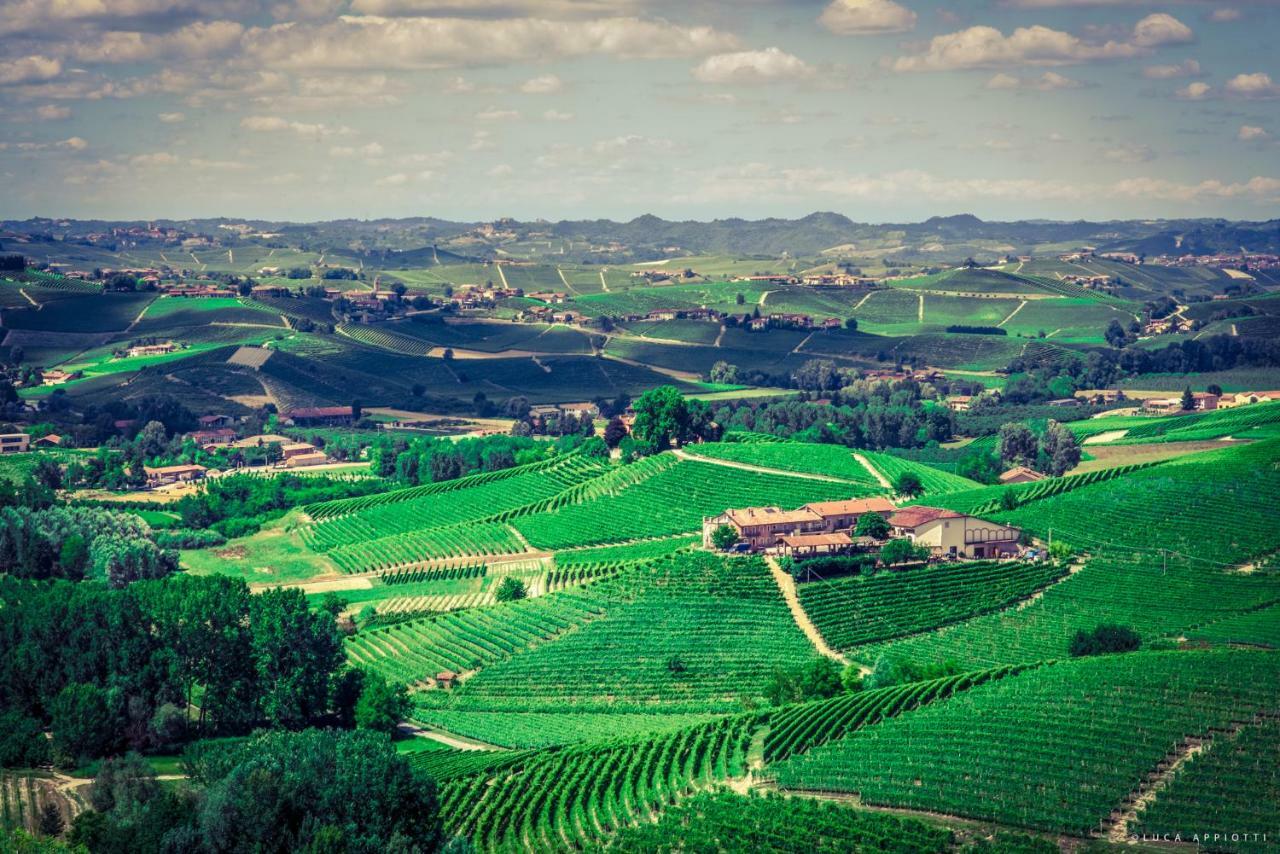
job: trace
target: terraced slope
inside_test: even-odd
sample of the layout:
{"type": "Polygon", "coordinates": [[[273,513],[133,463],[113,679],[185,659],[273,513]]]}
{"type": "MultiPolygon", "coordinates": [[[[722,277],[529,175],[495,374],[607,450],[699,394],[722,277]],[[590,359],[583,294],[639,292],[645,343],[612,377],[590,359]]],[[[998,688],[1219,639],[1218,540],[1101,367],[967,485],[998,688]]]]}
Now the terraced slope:
{"type": "Polygon", "coordinates": [[[867,728],[770,767],[782,788],[856,792],[866,803],[910,807],[1078,835],[1100,832],[1111,815],[1166,758],[1184,748],[1186,737],[1209,732],[1262,712],[1280,712],[1280,657],[1261,652],[1214,652],[1133,653],[1061,662],[979,687],[912,713],[867,728]]]}

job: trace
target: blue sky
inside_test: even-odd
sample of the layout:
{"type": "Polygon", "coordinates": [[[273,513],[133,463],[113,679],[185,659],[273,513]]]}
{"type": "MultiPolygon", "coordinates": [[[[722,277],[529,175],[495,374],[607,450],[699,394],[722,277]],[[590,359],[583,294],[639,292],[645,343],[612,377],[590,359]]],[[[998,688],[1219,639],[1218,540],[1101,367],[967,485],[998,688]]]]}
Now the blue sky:
{"type": "Polygon", "coordinates": [[[1231,3],[1112,0],[989,0],[948,4],[910,0],[283,0],[0,0],[0,217],[48,215],[115,218],[218,216],[288,219],[430,215],[456,219],[633,217],[648,212],[671,218],[795,216],[830,209],[863,221],[901,221],[967,211],[986,218],[1275,217],[1280,203],[1280,4],[1273,0],[1231,3]]]}

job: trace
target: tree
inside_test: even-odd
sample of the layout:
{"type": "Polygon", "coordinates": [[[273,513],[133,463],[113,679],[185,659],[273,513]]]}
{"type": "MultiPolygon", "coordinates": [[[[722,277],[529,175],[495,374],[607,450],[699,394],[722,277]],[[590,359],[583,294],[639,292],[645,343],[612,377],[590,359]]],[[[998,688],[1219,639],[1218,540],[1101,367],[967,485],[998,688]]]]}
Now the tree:
{"type": "Polygon", "coordinates": [[[998,450],[1002,464],[1007,467],[1017,465],[1033,466],[1036,460],[1038,449],[1038,442],[1034,433],[1024,423],[1010,422],[1001,426],[998,436],[998,450]]]}
{"type": "Polygon", "coordinates": [[[857,536],[866,536],[878,539],[884,539],[889,536],[891,528],[886,518],[879,513],[867,512],[859,517],[853,533],[857,536]]]}
{"type": "Polygon", "coordinates": [[[1184,389],[1181,398],[1181,409],[1184,411],[1192,411],[1195,407],[1195,399],[1190,387],[1189,386],[1184,389]]]}
{"type": "Polygon", "coordinates": [[[249,599],[251,647],[251,658],[255,666],[259,695],[260,713],[274,725],[289,728],[299,728],[317,719],[327,710],[332,676],[343,662],[341,643],[334,621],[328,614],[312,612],[300,589],[274,588],[249,599]]]}
{"type": "Polygon", "coordinates": [[[858,328],[858,320],[853,317],[849,317],[844,322],[845,329],[852,331],[856,331],[858,328]]]}
{"type": "Polygon", "coordinates": [[[898,564],[922,560],[928,556],[928,549],[924,547],[916,547],[908,538],[889,540],[881,549],[880,558],[885,564],[890,566],[898,564]]]}
{"type": "Polygon", "coordinates": [[[628,435],[627,427],[619,415],[614,415],[607,423],[603,436],[604,443],[611,450],[618,447],[619,443],[628,435]]]}
{"type": "Polygon", "coordinates": [[[72,683],[63,688],[52,701],[50,711],[53,750],[59,765],[72,766],[81,758],[103,755],[120,741],[120,718],[111,708],[107,692],[95,685],[84,683],[72,683]]]}
{"type": "Polygon", "coordinates": [[[817,657],[795,671],[788,671],[781,668],[776,669],[765,688],[765,696],[773,706],[809,700],[829,698],[842,692],[841,668],[837,662],[825,657],[817,657]]]}
{"type": "Polygon", "coordinates": [[[383,733],[309,730],[296,733],[278,732],[262,735],[237,748],[214,768],[196,817],[197,843],[189,848],[211,851],[405,852],[438,850],[444,841],[435,786],[429,778],[416,774],[383,733]]]}
{"type": "Polygon", "coordinates": [[[65,827],[65,822],[57,803],[52,800],[47,800],[40,810],[38,822],[38,833],[44,837],[57,837],[61,835],[65,827]]]}
{"type": "Polygon", "coordinates": [[[710,407],[705,403],[697,400],[686,400],[674,386],[664,385],[645,392],[634,404],[636,415],[630,432],[637,441],[658,451],[666,450],[674,444],[687,442],[707,434],[711,421],[710,407]]]}
{"type": "Polygon", "coordinates": [[[1141,647],[1141,637],[1129,627],[1112,624],[1098,625],[1093,631],[1078,630],[1069,644],[1069,652],[1072,657],[1077,657],[1135,651],[1141,647]]]}
{"type": "Polygon", "coordinates": [[[1018,499],[1015,491],[1011,488],[1006,488],[1001,495],[1001,509],[1007,511],[1015,510],[1018,506],[1018,499]]]}
{"type": "Polygon", "coordinates": [[[716,549],[723,551],[727,551],[739,542],[739,536],[737,530],[732,526],[728,524],[720,524],[712,533],[712,543],[716,549]]]}
{"type": "Polygon", "coordinates": [[[1124,346],[1127,341],[1128,334],[1120,322],[1116,319],[1112,319],[1109,323],[1104,332],[1104,337],[1109,346],[1116,348],[1120,348],[1124,346]]]}
{"type": "Polygon", "coordinates": [[[357,728],[373,730],[393,735],[398,724],[408,716],[412,708],[407,689],[403,684],[389,682],[379,674],[366,671],[361,691],[354,710],[354,723],[357,728]]]}
{"type": "Polygon", "coordinates": [[[908,497],[914,497],[923,493],[924,489],[923,484],[919,476],[915,472],[909,471],[903,471],[895,480],[894,485],[894,489],[897,494],[908,497]]]}
{"type": "Polygon", "coordinates": [[[523,582],[514,576],[508,575],[502,581],[499,585],[495,593],[495,600],[499,602],[508,602],[523,599],[527,596],[527,591],[523,582]]]}
{"type": "Polygon", "coordinates": [[[665,665],[670,674],[677,676],[687,672],[688,667],[680,656],[676,655],[672,655],[667,658],[665,665]]]}
{"type": "Polygon", "coordinates": [[[735,297],[735,304],[740,306],[745,304],[745,298],[743,293],[737,293],[735,297]]]}
{"type": "Polygon", "coordinates": [[[1040,441],[1041,456],[1044,462],[1044,469],[1054,476],[1061,476],[1078,465],[1083,454],[1074,433],[1065,426],[1051,419],[1040,441]]]}

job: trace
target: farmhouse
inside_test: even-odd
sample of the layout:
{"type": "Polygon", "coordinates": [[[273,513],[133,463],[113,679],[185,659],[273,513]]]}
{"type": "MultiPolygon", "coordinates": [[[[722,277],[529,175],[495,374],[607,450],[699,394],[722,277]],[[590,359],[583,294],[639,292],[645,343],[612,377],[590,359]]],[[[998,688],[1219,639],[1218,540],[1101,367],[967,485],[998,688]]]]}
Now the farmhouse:
{"type": "Polygon", "coordinates": [[[324,464],[328,462],[328,458],[324,452],[318,450],[314,450],[309,452],[299,453],[286,457],[283,464],[288,468],[299,468],[324,464]]]}
{"type": "Polygon", "coordinates": [[[283,444],[281,448],[282,459],[287,462],[295,457],[304,456],[318,452],[318,450],[313,444],[302,442],[283,444]]]}
{"type": "MultiPolygon", "coordinates": [[[[1152,412],[1166,414],[1183,411],[1182,398],[1179,396],[1167,398],[1153,398],[1145,400],[1142,405],[1143,409],[1152,412]]],[[[1218,409],[1219,396],[1205,392],[1192,393],[1192,404],[1191,411],[1206,411],[1218,409]]]]}
{"type": "Polygon", "coordinates": [[[894,537],[910,539],[915,545],[928,547],[935,556],[983,558],[1017,553],[1021,530],[949,510],[917,505],[898,510],[888,519],[894,537]]]}
{"type": "Polygon", "coordinates": [[[0,434],[0,454],[6,454],[19,453],[28,451],[30,442],[30,436],[25,433],[13,433],[11,434],[0,434]]]}
{"type": "Polygon", "coordinates": [[[144,467],[148,487],[153,488],[165,485],[186,482],[191,482],[203,478],[207,470],[204,466],[196,465],[174,465],[159,467],[144,467]]]}
{"type": "Polygon", "coordinates": [[[352,406],[329,406],[327,407],[307,407],[289,411],[285,417],[296,426],[343,426],[353,424],[356,419],[352,406]]]}
{"type": "Polygon", "coordinates": [[[1049,476],[1024,466],[1017,466],[1006,471],[1000,475],[998,479],[1000,484],[1013,484],[1033,482],[1045,479],[1049,476]]]}
{"type": "Polygon", "coordinates": [[[64,441],[62,436],[55,434],[48,434],[32,441],[31,445],[37,447],[60,447],[64,441]]]}
{"type": "Polygon", "coordinates": [[[1250,405],[1262,402],[1280,401],[1280,391],[1251,391],[1237,393],[1233,395],[1225,395],[1218,401],[1217,408],[1231,408],[1244,405],[1250,405]]]}
{"type": "Polygon", "coordinates": [[[781,553],[789,557],[802,558],[845,553],[851,551],[856,543],[846,532],[791,535],[782,537],[778,548],[781,553]]]}
{"type": "Polygon", "coordinates": [[[126,351],[127,357],[153,356],[167,354],[173,352],[177,349],[176,345],[172,342],[166,342],[161,344],[141,345],[131,347],[126,351]]]}
{"type": "Polygon", "coordinates": [[[740,541],[753,551],[758,551],[782,546],[784,537],[817,534],[832,534],[851,531],[861,515],[871,512],[888,514],[894,510],[894,505],[885,498],[872,498],[840,501],[814,502],[793,511],[785,511],[775,506],[732,509],[713,517],[703,519],[703,544],[710,549],[714,531],[722,525],[728,525],[734,529],[740,541]]]}
{"type": "Polygon", "coordinates": [[[190,433],[189,437],[201,447],[206,448],[230,445],[236,439],[236,431],[230,428],[216,428],[218,429],[200,430],[190,433]]]}
{"type": "Polygon", "coordinates": [[[945,404],[947,408],[955,412],[964,412],[969,410],[973,399],[970,395],[950,395],[945,400],[945,404]]]}

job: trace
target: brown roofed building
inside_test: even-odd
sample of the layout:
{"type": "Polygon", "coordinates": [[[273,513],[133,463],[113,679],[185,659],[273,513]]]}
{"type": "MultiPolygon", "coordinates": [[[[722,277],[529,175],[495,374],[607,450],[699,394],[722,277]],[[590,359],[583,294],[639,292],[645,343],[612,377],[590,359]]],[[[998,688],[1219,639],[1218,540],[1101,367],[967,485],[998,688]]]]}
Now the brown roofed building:
{"type": "Polygon", "coordinates": [[[190,464],[192,465],[178,465],[158,467],[144,467],[148,487],[153,488],[160,486],[183,482],[189,482],[203,478],[207,470],[204,466],[190,464]]]}
{"type": "Polygon", "coordinates": [[[826,533],[789,535],[781,538],[780,551],[785,555],[797,558],[803,558],[844,553],[852,550],[855,544],[853,539],[846,532],[826,533]]]}
{"type": "Polygon", "coordinates": [[[1024,466],[1016,466],[1006,471],[1000,475],[998,479],[1001,484],[1013,484],[1033,482],[1045,479],[1049,476],[1024,466]]]}
{"type": "Polygon", "coordinates": [[[947,509],[916,505],[901,509],[888,518],[894,538],[907,538],[917,545],[927,547],[936,556],[985,558],[1017,553],[1020,529],[1002,525],[947,509]]]}
{"type": "Polygon", "coordinates": [[[325,425],[332,426],[348,425],[356,421],[352,406],[328,406],[326,407],[310,407],[291,410],[285,416],[296,425],[305,426],[325,425]]]}

